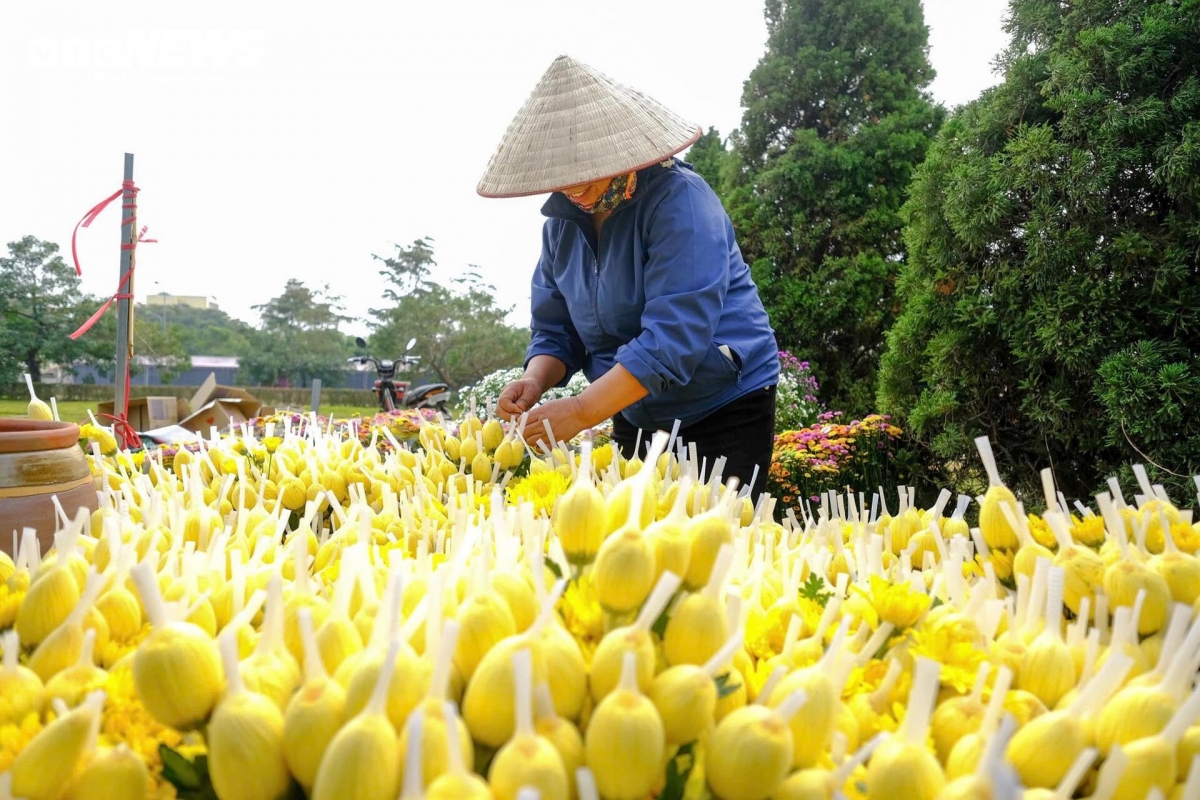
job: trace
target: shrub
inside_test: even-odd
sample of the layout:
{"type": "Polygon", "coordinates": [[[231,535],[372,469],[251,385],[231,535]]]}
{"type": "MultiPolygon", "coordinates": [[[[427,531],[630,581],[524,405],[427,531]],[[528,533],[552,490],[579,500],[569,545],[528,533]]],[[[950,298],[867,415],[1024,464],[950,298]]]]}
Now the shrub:
{"type": "MultiPolygon", "coordinates": [[[[1129,462],[1158,463],[1179,477],[1200,469],[1200,437],[1195,436],[1200,347],[1200,50],[1195,46],[1200,0],[1080,0],[1071,3],[1013,0],[1008,26],[1013,42],[1000,61],[1005,81],[962,109],[944,127],[914,180],[906,209],[908,258],[898,286],[904,307],[890,333],[881,369],[879,403],[930,452],[932,467],[947,469],[961,486],[980,477],[972,439],[982,433],[990,436],[1006,481],[1032,505],[1040,495],[1039,470],[1050,465],[1067,496],[1088,497],[1129,462]]],[[[1151,467],[1152,476],[1181,488],[1185,480],[1151,467]]]]}
{"type": "Polygon", "coordinates": [[[828,490],[843,491],[848,488],[870,494],[882,486],[891,497],[902,476],[896,461],[896,453],[902,432],[884,415],[873,415],[847,423],[840,422],[842,411],[822,413],[816,425],[777,435],[767,483],[768,491],[781,502],[780,509],[801,508],[806,500],[815,502],[820,495],[828,490]]]}
{"type": "Polygon", "coordinates": [[[777,392],[775,431],[779,432],[795,430],[814,424],[824,409],[817,396],[818,382],[807,361],[801,361],[787,351],[780,351],[779,356],[781,368],[777,392]]]}

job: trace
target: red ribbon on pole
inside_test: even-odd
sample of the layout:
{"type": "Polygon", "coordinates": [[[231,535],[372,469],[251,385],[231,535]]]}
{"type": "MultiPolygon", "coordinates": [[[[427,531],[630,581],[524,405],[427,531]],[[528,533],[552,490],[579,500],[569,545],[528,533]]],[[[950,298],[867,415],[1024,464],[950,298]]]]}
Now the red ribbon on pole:
{"type": "Polygon", "coordinates": [[[81,277],[82,273],[78,258],[76,241],[79,229],[88,227],[103,210],[113,201],[122,195],[125,190],[124,186],[90,209],[76,225],[72,235],[71,246],[73,260],[77,275],[81,277]]]}
{"type": "MultiPolygon", "coordinates": [[[[121,188],[91,208],[76,225],[72,235],[71,246],[73,260],[77,275],[83,275],[77,252],[77,236],[80,228],[87,228],[107,206],[119,197],[125,196],[129,200],[120,207],[129,210],[129,216],[122,220],[122,225],[136,224],[136,199],[139,188],[131,181],[124,181],[121,188]]],[[[130,371],[127,363],[125,374],[117,377],[125,382],[125,408],[115,410],[115,415],[102,414],[98,415],[112,420],[115,433],[121,437],[126,448],[132,449],[141,447],[140,437],[128,422],[128,405],[130,386],[130,371]]],[[[129,290],[136,264],[131,255],[130,269],[120,280],[116,292],[70,336],[70,340],[77,340],[95,325],[115,302],[122,300],[133,300],[133,295],[129,290]]],[[[134,251],[139,243],[157,243],[156,239],[144,238],[149,226],[143,226],[131,242],[122,242],[120,249],[134,251]]]]}

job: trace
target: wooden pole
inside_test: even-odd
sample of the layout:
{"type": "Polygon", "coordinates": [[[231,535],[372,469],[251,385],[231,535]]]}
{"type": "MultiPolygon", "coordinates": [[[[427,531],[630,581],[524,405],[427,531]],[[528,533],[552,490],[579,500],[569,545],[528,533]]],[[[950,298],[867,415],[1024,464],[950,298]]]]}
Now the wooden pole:
{"type": "Polygon", "coordinates": [[[314,378],[312,383],[311,402],[311,411],[314,413],[319,413],[320,407],[320,402],[322,385],[322,381],[318,378],[314,378]]]}
{"type": "MultiPolygon", "coordinates": [[[[133,308],[131,299],[134,291],[132,271],[133,267],[133,245],[137,236],[136,231],[135,209],[122,208],[120,267],[120,294],[128,296],[117,300],[118,321],[117,329],[114,407],[114,414],[119,415],[127,412],[127,388],[125,379],[133,354],[133,308]]],[[[124,172],[125,190],[122,195],[122,206],[135,203],[136,199],[131,189],[133,177],[134,154],[126,153],[124,157],[124,172]]]]}

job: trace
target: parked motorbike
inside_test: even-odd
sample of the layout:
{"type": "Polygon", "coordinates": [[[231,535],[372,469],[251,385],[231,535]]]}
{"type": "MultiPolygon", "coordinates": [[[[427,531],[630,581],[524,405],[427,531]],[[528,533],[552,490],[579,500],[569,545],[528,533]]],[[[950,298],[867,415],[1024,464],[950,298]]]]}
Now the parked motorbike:
{"type": "MultiPolygon", "coordinates": [[[[420,362],[420,358],[409,354],[416,343],[415,338],[408,341],[403,355],[393,360],[379,359],[367,354],[350,358],[346,362],[364,366],[368,364],[374,365],[378,378],[373,384],[381,411],[392,411],[404,408],[416,409],[429,408],[435,409],[446,418],[450,417],[447,407],[451,394],[449,386],[444,383],[426,384],[410,389],[410,381],[395,381],[396,368],[406,368],[414,366],[420,362]]],[[[356,337],[356,345],[361,350],[368,351],[367,342],[361,337],[356,337]]]]}

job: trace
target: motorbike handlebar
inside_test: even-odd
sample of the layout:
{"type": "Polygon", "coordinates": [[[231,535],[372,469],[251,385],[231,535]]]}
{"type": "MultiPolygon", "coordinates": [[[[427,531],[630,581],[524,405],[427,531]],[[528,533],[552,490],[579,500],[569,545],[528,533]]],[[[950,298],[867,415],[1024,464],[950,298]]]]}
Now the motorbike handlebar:
{"type": "MultiPolygon", "coordinates": [[[[346,363],[362,364],[373,363],[378,368],[379,364],[378,360],[371,356],[357,356],[346,359],[346,363]]],[[[417,364],[421,361],[419,356],[401,356],[391,363],[398,364],[417,364]]]]}

